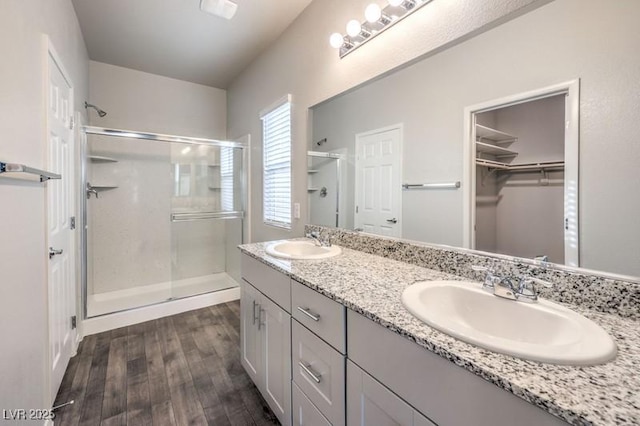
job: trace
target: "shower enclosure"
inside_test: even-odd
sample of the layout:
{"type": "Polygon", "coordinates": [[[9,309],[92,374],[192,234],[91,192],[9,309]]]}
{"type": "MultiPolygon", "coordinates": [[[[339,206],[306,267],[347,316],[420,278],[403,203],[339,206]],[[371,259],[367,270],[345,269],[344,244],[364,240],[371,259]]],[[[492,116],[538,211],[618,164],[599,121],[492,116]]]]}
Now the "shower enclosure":
{"type": "Polygon", "coordinates": [[[83,298],[85,311],[84,319],[236,287],[239,280],[239,254],[236,246],[243,242],[243,223],[246,194],[246,145],[242,143],[110,129],[86,126],[83,158],[84,226],[83,298]]]}

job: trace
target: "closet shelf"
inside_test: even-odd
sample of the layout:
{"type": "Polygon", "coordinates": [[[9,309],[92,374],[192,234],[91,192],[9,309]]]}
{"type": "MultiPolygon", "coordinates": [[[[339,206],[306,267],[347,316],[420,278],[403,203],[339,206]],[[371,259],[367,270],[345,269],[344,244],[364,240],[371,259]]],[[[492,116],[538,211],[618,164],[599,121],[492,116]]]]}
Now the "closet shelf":
{"type": "Polygon", "coordinates": [[[518,155],[518,153],[514,151],[494,145],[478,141],[476,144],[476,148],[477,152],[485,153],[487,154],[494,155],[499,158],[500,157],[514,157],[518,155]]]}
{"type": "Polygon", "coordinates": [[[476,159],[476,164],[482,166],[494,169],[512,172],[523,171],[564,170],[564,161],[547,162],[512,164],[508,164],[496,161],[483,159],[476,159]]]}
{"type": "Polygon", "coordinates": [[[516,136],[491,128],[477,124],[476,125],[476,140],[480,142],[487,140],[496,144],[505,144],[514,142],[518,139],[516,136]]]}
{"type": "Polygon", "coordinates": [[[105,156],[93,155],[89,155],[88,158],[89,158],[91,162],[99,163],[103,163],[118,162],[118,160],[114,158],[105,156]]]}

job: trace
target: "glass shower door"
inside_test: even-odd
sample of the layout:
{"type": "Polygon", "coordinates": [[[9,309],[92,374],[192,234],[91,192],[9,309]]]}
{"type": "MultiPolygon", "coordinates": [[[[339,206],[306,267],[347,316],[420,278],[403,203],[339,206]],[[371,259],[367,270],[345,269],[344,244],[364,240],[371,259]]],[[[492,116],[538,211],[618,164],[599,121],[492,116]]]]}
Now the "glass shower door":
{"type": "Polygon", "coordinates": [[[187,146],[176,144],[172,148],[172,169],[173,195],[171,203],[171,242],[172,298],[177,299],[237,287],[239,279],[239,253],[236,247],[242,243],[243,213],[243,150],[239,148],[207,145],[187,146]]]}

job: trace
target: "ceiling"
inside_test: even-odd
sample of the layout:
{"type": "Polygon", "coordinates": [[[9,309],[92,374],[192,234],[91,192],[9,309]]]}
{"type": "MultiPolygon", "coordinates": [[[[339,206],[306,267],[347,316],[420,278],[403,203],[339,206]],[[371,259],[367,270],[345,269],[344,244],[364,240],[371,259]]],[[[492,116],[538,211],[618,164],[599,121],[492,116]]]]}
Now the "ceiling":
{"type": "Polygon", "coordinates": [[[237,13],[231,21],[199,11],[199,0],[72,0],[91,60],[102,62],[219,88],[225,89],[239,73],[283,32],[312,0],[234,0],[238,5],[237,13]]]}

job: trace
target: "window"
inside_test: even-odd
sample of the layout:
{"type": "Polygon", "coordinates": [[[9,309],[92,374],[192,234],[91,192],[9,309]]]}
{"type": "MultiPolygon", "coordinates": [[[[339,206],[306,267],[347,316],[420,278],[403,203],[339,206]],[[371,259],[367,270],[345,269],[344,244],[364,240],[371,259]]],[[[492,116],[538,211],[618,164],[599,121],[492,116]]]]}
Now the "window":
{"type": "Polygon", "coordinates": [[[234,163],[234,148],[228,147],[220,147],[220,164],[221,196],[221,209],[226,212],[235,210],[234,207],[234,171],[233,167],[234,163]]]}
{"type": "Polygon", "coordinates": [[[263,124],[263,218],[265,224],[291,229],[291,107],[290,96],[287,97],[268,109],[261,116],[263,124]]]}

